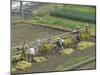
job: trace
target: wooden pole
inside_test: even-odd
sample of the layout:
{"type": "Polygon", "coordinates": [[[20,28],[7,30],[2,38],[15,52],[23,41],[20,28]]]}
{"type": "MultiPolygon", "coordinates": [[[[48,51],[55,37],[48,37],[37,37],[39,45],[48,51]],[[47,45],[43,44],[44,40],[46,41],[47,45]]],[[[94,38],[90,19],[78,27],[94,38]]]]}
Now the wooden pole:
{"type": "Polygon", "coordinates": [[[23,7],[23,3],[24,2],[20,1],[20,13],[22,21],[24,18],[23,7]]]}

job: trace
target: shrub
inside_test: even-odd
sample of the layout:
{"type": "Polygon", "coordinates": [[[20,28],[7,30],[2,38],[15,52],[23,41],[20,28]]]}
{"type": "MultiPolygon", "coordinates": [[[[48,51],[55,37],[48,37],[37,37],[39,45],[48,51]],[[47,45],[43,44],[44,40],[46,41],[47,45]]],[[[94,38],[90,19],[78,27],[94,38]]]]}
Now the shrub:
{"type": "Polygon", "coordinates": [[[42,63],[47,61],[48,60],[44,57],[40,56],[36,57],[33,57],[33,60],[37,63],[42,63]]]}
{"type": "Polygon", "coordinates": [[[90,47],[96,44],[93,42],[81,41],[82,42],[78,43],[77,48],[80,50],[85,50],[90,47]]]}
{"type": "Polygon", "coordinates": [[[60,51],[61,55],[70,55],[74,50],[71,48],[67,48],[65,49],[60,51]]]}
{"type": "Polygon", "coordinates": [[[18,62],[16,66],[15,65],[16,69],[23,70],[27,69],[27,68],[31,67],[32,63],[30,63],[27,61],[22,61],[18,62]]]}

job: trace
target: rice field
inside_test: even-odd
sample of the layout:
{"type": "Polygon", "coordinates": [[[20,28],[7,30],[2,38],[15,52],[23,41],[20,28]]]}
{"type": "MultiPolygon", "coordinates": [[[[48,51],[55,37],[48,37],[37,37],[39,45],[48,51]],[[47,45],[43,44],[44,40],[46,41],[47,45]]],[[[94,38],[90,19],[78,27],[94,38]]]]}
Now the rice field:
{"type": "MultiPolygon", "coordinates": [[[[55,41],[50,41],[50,43],[47,43],[47,39],[44,43],[44,41],[42,41],[42,45],[43,46],[39,47],[40,54],[38,56],[38,54],[31,59],[35,60],[29,63],[28,58],[26,57],[28,54],[26,51],[26,56],[22,55],[23,57],[22,59],[21,54],[22,53],[18,52],[18,54],[12,55],[12,57],[17,59],[14,59],[19,61],[12,62],[12,69],[14,72],[13,74],[29,73],[33,73],[59,71],[79,70],[84,69],[95,69],[96,65],[95,62],[96,46],[95,42],[96,40],[95,36],[96,24],[96,17],[95,19],[96,14],[96,10],[94,6],[86,6],[74,5],[56,4],[52,4],[46,3],[48,4],[43,3],[46,4],[42,6],[42,5],[35,10],[33,10],[31,18],[27,20],[25,20],[20,23],[16,24],[12,23],[11,27],[11,37],[12,41],[11,42],[13,47],[21,45],[23,45],[23,43],[24,39],[26,43],[36,42],[39,39],[43,40],[43,39],[51,37],[55,37],[54,38],[55,41]],[[68,33],[65,31],[61,29],[63,29],[71,31],[75,30],[77,27],[78,25],[80,28],[82,32],[85,28],[88,23],[92,35],[95,35],[93,36],[89,36],[88,40],[81,40],[77,42],[76,40],[72,40],[72,36],[75,36],[75,34],[71,33],[73,34],[65,34],[66,37],[60,36],[60,38],[64,39],[64,49],[62,50],[61,48],[57,48],[57,46],[55,46],[57,41],[58,35],[62,35],[64,33],[68,33]],[[89,59],[93,58],[94,58],[91,63],[90,61],[84,64],[80,64],[89,59]],[[29,66],[27,65],[24,64],[29,64],[29,66]],[[74,68],[73,65],[76,65],[74,68]],[[25,21],[26,21],[26,23],[23,23],[25,21]],[[27,23],[27,22],[31,22],[29,23],[27,23]],[[67,36],[69,35],[69,37],[67,36]],[[67,39],[68,38],[70,39],[67,39]]],[[[19,51],[16,49],[16,51],[12,49],[12,53],[19,51]]],[[[34,48],[33,44],[32,47],[34,48]]]]}
{"type": "Polygon", "coordinates": [[[31,25],[27,24],[20,24],[22,23],[16,25],[12,25],[12,42],[11,40],[12,44],[12,47],[19,46],[19,45],[23,45],[23,42],[25,39],[26,43],[36,42],[38,39],[44,39],[49,37],[50,36],[54,36],[65,33],[64,31],[57,30],[53,29],[46,27],[48,28],[36,25],[32,24],[34,25],[30,24],[31,25]]]}

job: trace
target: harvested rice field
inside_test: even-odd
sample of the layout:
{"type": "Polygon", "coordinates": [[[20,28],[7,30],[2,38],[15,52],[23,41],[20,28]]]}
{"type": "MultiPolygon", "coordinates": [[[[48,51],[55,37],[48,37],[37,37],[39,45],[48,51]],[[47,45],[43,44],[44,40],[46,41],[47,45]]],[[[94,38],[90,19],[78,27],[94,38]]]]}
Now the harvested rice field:
{"type": "Polygon", "coordinates": [[[12,33],[12,47],[22,45],[23,44],[23,40],[25,40],[27,44],[28,43],[35,42],[39,39],[44,39],[49,37],[50,36],[54,36],[59,35],[65,33],[65,31],[60,30],[47,27],[40,26],[32,24],[15,24],[17,25],[12,25],[12,31],[11,29],[12,33]]]}
{"type": "MultiPolygon", "coordinates": [[[[11,70],[12,74],[22,74],[35,73],[54,72],[66,71],[85,70],[89,70],[96,69],[96,7],[94,6],[75,5],[65,4],[45,3],[33,2],[28,4],[28,1],[25,6],[24,2],[23,5],[22,11],[18,11],[21,13],[18,13],[13,10],[12,15],[11,35],[11,63],[12,67],[11,70]],[[12,19],[15,18],[17,19],[12,19]]],[[[20,6],[22,3],[20,4],[19,2],[20,6]]]]}

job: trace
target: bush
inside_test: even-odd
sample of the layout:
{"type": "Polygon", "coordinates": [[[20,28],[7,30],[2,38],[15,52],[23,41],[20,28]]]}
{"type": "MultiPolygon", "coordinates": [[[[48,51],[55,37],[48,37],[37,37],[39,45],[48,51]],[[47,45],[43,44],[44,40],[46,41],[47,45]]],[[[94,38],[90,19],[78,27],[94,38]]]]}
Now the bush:
{"type": "Polygon", "coordinates": [[[60,51],[61,55],[69,55],[73,53],[71,52],[75,51],[71,48],[67,48],[65,49],[60,51]]]}
{"type": "Polygon", "coordinates": [[[85,50],[90,47],[96,44],[93,42],[81,41],[82,42],[78,43],[77,48],[80,50],[85,50]]]}
{"type": "Polygon", "coordinates": [[[30,67],[31,67],[32,63],[30,63],[27,61],[22,61],[18,62],[16,66],[15,65],[16,69],[20,70],[24,70],[30,67]]]}
{"type": "Polygon", "coordinates": [[[33,60],[37,63],[42,63],[47,61],[48,60],[44,57],[40,56],[36,57],[33,57],[33,60]]]}

